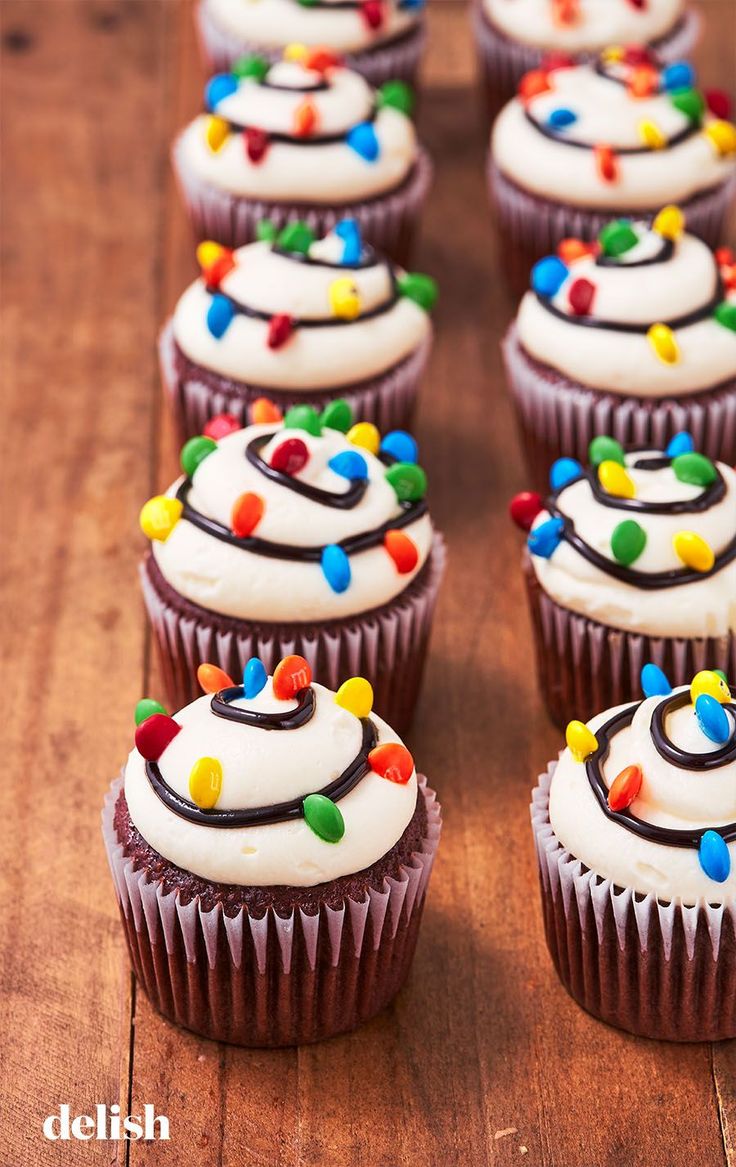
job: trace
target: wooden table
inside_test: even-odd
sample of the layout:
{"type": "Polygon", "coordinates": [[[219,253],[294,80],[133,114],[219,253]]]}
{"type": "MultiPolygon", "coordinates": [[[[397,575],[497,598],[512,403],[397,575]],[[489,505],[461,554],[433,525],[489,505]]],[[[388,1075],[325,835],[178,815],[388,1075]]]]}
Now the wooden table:
{"type": "MultiPolygon", "coordinates": [[[[677,1047],[637,1040],[593,1021],[573,1004],[555,978],[543,941],[527,805],[535,776],[560,745],[535,696],[529,630],[517,572],[519,537],[506,518],[506,500],[525,484],[497,347],[512,306],[501,285],[482,175],[484,145],[464,3],[435,1],[420,127],[439,165],[418,266],[442,277],[437,347],[422,403],[419,431],[435,516],[449,538],[451,556],[422,703],[410,745],[444,800],[445,832],[413,976],[394,1008],[352,1036],[300,1050],[251,1052],[202,1041],[158,1018],[131,978],[98,826],[101,797],[132,743],[134,702],[159,690],[136,581],[138,506],[174,476],[175,449],[161,400],[154,349],[159,324],[194,271],[192,248],[173,188],[166,152],[173,132],[199,106],[202,79],[187,2],[176,0],[2,0],[3,389],[6,426],[1,470],[5,535],[4,734],[2,864],[2,1167],[73,1164],[379,1167],[525,1163],[525,1167],[707,1167],[736,1162],[736,1044],[677,1047]],[[133,1114],[149,1101],[171,1121],[170,1143],[47,1143],[41,1121],[67,1101],[74,1116],[105,1102],[133,1114]]],[[[727,85],[734,72],[735,0],[708,0],[701,66],[712,85],[727,85]]]]}

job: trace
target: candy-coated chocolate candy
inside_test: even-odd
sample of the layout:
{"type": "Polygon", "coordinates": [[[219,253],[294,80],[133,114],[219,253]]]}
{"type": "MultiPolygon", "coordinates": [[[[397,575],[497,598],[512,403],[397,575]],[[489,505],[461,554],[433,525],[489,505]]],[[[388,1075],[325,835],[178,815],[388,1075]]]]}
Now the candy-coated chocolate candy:
{"type": "Polygon", "coordinates": [[[339,687],[334,699],[336,704],[344,708],[358,718],[367,718],[372,710],[373,700],[373,690],[371,684],[363,677],[354,677],[347,680],[339,687]]]}
{"type": "Polygon", "coordinates": [[[657,124],[650,119],[643,119],[638,126],[638,131],[640,139],[644,145],[651,149],[657,150],[663,148],[666,144],[667,140],[665,135],[657,124]]]}
{"type": "Polygon", "coordinates": [[[698,90],[692,88],[673,93],[670,98],[672,105],[687,117],[690,121],[699,123],[705,111],[705,100],[698,90]]]}
{"type": "Polygon", "coordinates": [[[368,470],[365,458],[356,451],[342,451],[328,461],[329,468],[342,477],[353,481],[368,479],[368,470]]]}
{"type": "Polygon", "coordinates": [[[590,314],[595,296],[596,288],[594,282],[582,277],[573,281],[568,290],[568,302],[573,313],[579,316],[585,316],[590,314]]]}
{"type": "Polygon", "coordinates": [[[733,731],[733,724],[720,701],[706,693],[700,693],[695,702],[695,713],[700,729],[708,739],[718,744],[725,744],[729,739],[733,731]]]}
{"type": "Polygon", "coordinates": [[[277,239],[278,246],[285,251],[297,254],[307,254],[315,241],[315,234],[311,227],[305,222],[297,220],[286,225],[279,233],[277,239]]]}
{"type": "Polygon", "coordinates": [[[553,464],[550,470],[549,478],[551,490],[555,492],[560,490],[567,484],[580,477],[583,473],[583,467],[575,458],[558,458],[553,464]]]}
{"type": "Polygon", "coordinates": [[[319,414],[313,406],[306,404],[301,404],[289,408],[284,415],[283,419],[285,428],[304,430],[313,436],[318,437],[323,433],[319,414]]]}
{"type": "Polygon", "coordinates": [[[265,157],[270,145],[270,138],[267,132],[256,127],[247,127],[243,132],[243,140],[247,157],[254,165],[262,162],[265,157]]]}
{"type": "Polygon", "coordinates": [[[214,294],[207,312],[206,321],[208,329],[216,339],[220,339],[224,334],[235,316],[235,309],[228,297],[220,294],[214,294]]]}
{"type": "Polygon", "coordinates": [[[293,128],[294,134],[298,137],[307,137],[313,134],[319,126],[319,119],[318,112],[312,100],[305,98],[296,108],[294,112],[293,123],[293,128]]]}
{"type": "Polygon", "coordinates": [[[695,703],[700,695],[709,695],[721,703],[729,703],[731,698],[730,690],[725,678],[721,672],[714,670],[701,670],[694,676],[690,689],[691,702],[695,703]]]}
{"type": "Polygon", "coordinates": [[[699,572],[709,572],[714,565],[715,556],[711,547],[700,535],[692,531],[680,531],[673,537],[673,545],[675,552],[685,566],[699,572]]]}
{"type": "Polygon", "coordinates": [[[323,428],[329,428],[345,434],[349,431],[353,423],[353,411],[348,402],[342,399],[335,399],[327,404],[321,413],[320,418],[323,428]]]}
{"type": "Polygon", "coordinates": [[[629,765],[618,774],[611,785],[608,794],[608,804],[610,809],[614,811],[620,811],[629,807],[639,794],[643,778],[641,768],[637,765],[629,765]]]}
{"type": "Polygon", "coordinates": [[[158,761],[169,744],[180,731],[182,727],[172,718],[162,713],[154,713],[139,724],[135,732],[135,746],[142,757],[148,761],[158,761]]]}
{"type": "Polygon", "coordinates": [[[636,520],[626,519],[619,523],[614,529],[611,536],[611,549],[615,559],[624,566],[629,566],[637,560],[643,552],[646,545],[647,538],[645,530],[636,520]]]}
{"type": "Polygon", "coordinates": [[[282,413],[281,409],[268,399],[263,397],[255,400],[251,407],[251,420],[252,424],[267,424],[278,423],[282,421],[282,413]]]}
{"type": "Polygon", "coordinates": [[[160,495],[152,498],[146,502],[141,510],[139,518],[140,527],[148,539],[165,542],[180,519],[183,509],[183,505],[180,500],[160,495]]]}
{"type": "Polygon", "coordinates": [[[214,110],[219,102],[235,93],[239,89],[238,78],[232,73],[215,74],[207,83],[205,87],[205,104],[209,109],[214,110]]]}
{"type": "Polygon", "coordinates": [[[588,450],[589,461],[596,468],[602,463],[608,461],[617,462],[620,466],[625,467],[625,454],[623,446],[615,439],[606,435],[599,435],[590,442],[588,450]]]}
{"type": "Polygon", "coordinates": [[[196,258],[200,268],[204,271],[210,268],[226,251],[222,245],[213,241],[207,240],[199,243],[196,249],[196,258]]]}
{"type": "Polygon", "coordinates": [[[736,127],[728,121],[717,119],[705,126],[703,132],[720,156],[728,156],[736,152],[736,127]]]}
{"type": "Polygon", "coordinates": [[[186,476],[191,478],[203,461],[217,449],[217,442],[212,438],[201,435],[189,439],[182,448],[180,456],[181,466],[186,476]]]}
{"type": "Polygon", "coordinates": [[[358,222],[352,218],[345,218],[337,223],[334,229],[335,233],[343,242],[343,253],[341,257],[341,264],[348,266],[357,266],[360,262],[363,250],[362,237],[358,222]]]}
{"type": "Polygon", "coordinates": [[[710,112],[718,119],[728,119],[731,115],[732,104],[730,96],[724,90],[711,88],[704,91],[704,95],[707,106],[710,112]]]}
{"type": "Polygon", "coordinates": [[[243,684],[244,696],[248,699],[253,699],[263,690],[268,680],[268,676],[265,667],[259,657],[251,657],[246,663],[244,667],[243,684]]]}
{"type": "Polygon", "coordinates": [[[385,478],[393,488],[399,501],[418,501],[425,496],[427,489],[427,478],[423,469],[415,463],[396,462],[385,471],[385,478]]]}
{"type": "Polygon", "coordinates": [[[587,242],[574,238],[567,238],[560,241],[557,247],[557,255],[566,265],[570,264],[593,253],[597,248],[597,244],[587,242]]]}
{"type": "Polygon", "coordinates": [[[233,686],[233,680],[225,671],[218,666],[207,662],[204,662],[197,667],[197,680],[204,693],[216,693],[223,689],[233,686]]]}
{"type": "Polygon", "coordinates": [[[542,258],[532,267],[531,280],[532,289],[540,295],[546,297],[553,297],[559,290],[569,273],[568,268],[557,255],[542,258]]]}
{"type": "Polygon", "coordinates": [[[232,68],[233,73],[240,79],[251,78],[259,83],[264,80],[270,68],[270,62],[266,59],[262,57],[254,55],[249,55],[241,58],[236,61],[232,68]]]}
{"type": "Polygon", "coordinates": [[[722,883],[728,879],[731,869],[731,862],[729,848],[722,836],[716,831],[709,829],[704,832],[700,842],[699,851],[699,862],[706,875],[715,882],[722,883]]]}
{"type": "Polygon", "coordinates": [[[231,516],[231,529],[238,538],[247,538],[262,519],[265,509],[264,499],[258,493],[248,491],[240,495],[233,505],[231,516]]]}
{"type": "Polygon", "coordinates": [[[668,91],[690,88],[695,82],[695,75],[692,66],[686,61],[677,61],[666,66],[661,73],[661,87],[668,91]]]}
{"type": "Polygon", "coordinates": [[[426,312],[430,312],[435,307],[438,296],[438,285],[432,277],[422,273],[405,273],[397,277],[397,286],[400,295],[413,301],[426,312]]]}
{"type": "Polygon", "coordinates": [[[582,721],[574,720],[568,724],[566,731],[566,743],[575,761],[580,763],[585,761],[598,747],[598,740],[589,728],[582,721]]]}
{"type": "Polygon", "coordinates": [[[678,455],[673,459],[672,468],[678,480],[687,484],[705,487],[710,485],[718,479],[718,472],[713,462],[704,455],[696,452],[687,452],[678,455]]]}
{"type": "Polygon", "coordinates": [[[359,316],[361,309],[361,298],[354,280],[348,276],[338,278],[331,283],[329,289],[329,301],[333,315],[341,319],[352,320],[359,316]]]}
{"type": "Polygon", "coordinates": [[[310,665],[304,657],[292,654],[283,658],[276,667],[273,676],[272,688],[274,696],[280,700],[291,700],[300,692],[312,684],[312,673],[310,665]]]}
{"type": "MultiPolygon", "coordinates": [[[[341,57],[337,54],[325,48],[316,48],[310,50],[305,60],[305,67],[313,71],[324,74],[331,69],[341,66],[343,62],[341,57]]],[[[306,0],[306,6],[314,6],[315,0],[306,0]]],[[[300,0],[300,3],[305,4],[305,0],[300,0]]]]}
{"type": "Polygon", "coordinates": [[[550,558],[561,542],[564,531],[564,520],[559,517],[553,517],[543,522],[531,530],[527,542],[530,553],[541,558],[550,558]]]}
{"type": "Polygon", "coordinates": [[[207,117],[205,128],[205,140],[207,145],[211,152],[216,153],[223,147],[229,136],[229,125],[226,120],[216,115],[211,115],[207,117]]]}
{"type": "Polygon", "coordinates": [[[304,64],[308,58],[309,50],[305,44],[298,42],[291,42],[284,47],[282,57],[286,61],[304,64]]]}
{"type": "Polygon", "coordinates": [[[509,505],[509,514],[514,523],[524,531],[529,531],[535,519],[545,505],[541,496],[538,492],[525,491],[519,493],[512,498],[509,505]]]}
{"type": "Polygon", "coordinates": [[[391,457],[400,462],[413,463],[417,461],[418,455],[418,445],[412,435],[402,430],[394,430],[384,436],[380,445],[380,452],[391,457]]]}
{"type": "Polygon", "coordinates": [[[681,455],[693,452],[694,448],[694,441],[692,435],[687,431],[680,431],[671,438],[665,450],[665,455],[673,459],[681,455]]]}
{"type": "Polygon", "coordinates": [[[376,101],[378,108],[388,107],[396,109],[408,116],[412,114],[414,106],[414,92],[407,83],[400,80],[390,80],[381,85],[376,94],[376,101]]]}
{"type": "Polygon", "coordinates": [[[263,242],[268,242],[272,243],[276,242],[278,235],[278,229],[275,223],[269,219],[261,219],[256,226],[256,240],[263,242]]]}
{"type": "Polygon", "coordinates": [[[667,364],[677,364],[680,359],[680,351],[674,334],[670,327],[665,324],[657,323],[650,326],[647,332],[647,338],[658,359],[667,364]]]}
{"type": "Polygon", "coordinates": [[[347,433],[347,438],[351,443],[367,450],[374,455],[379,452],[381,437],[380,432],[374,424],[369,422],[359,422],[352,426],[347,433]]]}
{"type": "Polygon", "coordinates": [[[565,129],[577,121],[577,116],[571,109],[564,107],[560,107],[551,111],[547,119],[547,123],[550,128],[557,130],[565,129]]]}
{"type": "Polygon", "coordinates": [[[206,810],[213,809],[216,805],[221,792],[223,775],[222,765],[218,759],[205,756],[198,759],[192,768],[189,778],[189,792],[191,800],[201,809],[206,810]]]}
{"type": "Polygon", "coordinates": [[[380,147],[373,122],[364,122],[356,125],[349,130],[345,140],[348,146],[367,162],[374,162],[378,159],[380,152],[380,147]]]}
{"type": "Polygon", "coordinates": [[[306,823],[319,838],[328,843],[335,844],[341,840],[345,832],[345,826],[342,814],[338,806],[327,797],[319,794],[310,794],[303,801],[303,812],[306,823]]]}
{"type": "Polygon", "coordinates": [[[548,74],[560,70],[571,68],[577,66],[577,61],[569,54],[557,51],[551,51],[544,54],[540,66],[542,70],[548,74]]]}
{"type": "Polygon", "coordinates": [[[292,336],[294,329],[293,319],[289,314],[283,313],[278,313],[269,320],[266,340],[268,348],[272,350],[277,350],[284,346],[292,336]]]}
{"type": "Polygon", "coordinates": [[[385,743],[375,747],[368,755],[368,762],[372,770],[382,777],[397,784],[404,785],[408,783],[414,771],[414,761],[410,751],[401,743],[385,743]]]}
{"type": "Polygon", "coordinates": [[[143,698],[136,703],[135,712],[135,723],[137,727],[144,721],[155,714],[160,714],[167,717],[167,712],[164,706],[159,702],[151,698],[143,698]]]}
{"type": "Polygon", "coordinates": [[[232,252],[228,249],[223,249],[220,255],[207,267],[203,271],[203,276],[207,290],[213,292],[219,289],[222,281],[236,266],[235,260],[232,252]]]}
{"type": "Polygon", "coordinates": [[[550,90],[551,86],[546,72],[541,70],[531,70],[522,76],[517,91],[523,101],[528,101],[541,94],[550,90]]]}
{"type": "Polygon", "coordinates": [[[724,671],[720,669],[716,669],[712,671],[723,681],[724,685],[728,685],[727,677],[724,671]]]}
{"type": "Polygon", "coordinates": [[[619,168],[617,156],[614,151],[609,145],[599,144],[594,146],[593,151],[596,170],[602,181],[609,183],[614,183],[618,180],[619,174],[619,168]]]}
{"type": "Polygon", "coordinates": [[[412,539],[403,531],[398,529],[387,530],[384,539],[384,547],[394,562],[399,574],[410,574],[416,567],[419,560],[418,550],[412,539]]]}
{"type": "Polygon", "coordinates": [[[685,224],[684,215],[678,206],[668,205],[657,214],[652,225],[653,230],[664,238],[675,241],[680,238],[684,230],[685,224]]]}
{"type": "Polygon", "coordinates": [[[630,221],[625,219],[619,219],[606,224],[599,234],[598,239],[603,254],[610,257],[618,257],[638,244],[638,235],[634,230],[630,221]]]}
{"type": "Polygon", "coordinates": [[[625,468],[615,461],[605,460],[598,467],[598,476],[601,486],[607,493],[619,498],[633,499],[636,495],[636,489],[633,481],[625,468]]]}
{"type": "Polygon", "coordinates": [[[642,667],[640,679],[644,697],[665,696],[671,695],[672,687],[666,675],[662,669],[653,663],[649,662],[642,667]]]}
{"type": "Polygon", "coordinates": [[[338,594],[345,592],[350,585],[352,576],[349,558],[343,549],[339,544],[330,544],[324,547],[321,557],[321,567],[326,580],[332,590],[338,594]]]}
{"type": "Polygon", "coordinates": [[[658,91],[659,81],[657,70],[648,63],[643,63],[632,70],[627,82],[627,91],[634,99],[642,99],[650,97],[658,91]]]}
{"type": "Polygon", "coordinates": [[[309,459],[308,448],[302,439],[293,437],[284,440],[273,450],[270,462],[272,468],[291,476],[295,475],[304,468],[309,459]]]}
{"type": "Polygon", "coordinates": [[[377,30],[382,27],[384,20],[383,8],[380,0],[360,0],[360,13],[366,27],[372,30],[377,30]]]}
{"type": "Polygon", "coordinates": [[[715,309],[714,316],[718,323],[736,333],[736,303],[728,301],[722,301],[715,309]]]}
{"type": "Polygon", "coordinates": [[[215,441],[217,441],[238,430],[242,427],[240,420],[234,415],[229,413],[221,413],[212,418],[205,424],[203,432],[204,436],[208,437],[215,441]]]}

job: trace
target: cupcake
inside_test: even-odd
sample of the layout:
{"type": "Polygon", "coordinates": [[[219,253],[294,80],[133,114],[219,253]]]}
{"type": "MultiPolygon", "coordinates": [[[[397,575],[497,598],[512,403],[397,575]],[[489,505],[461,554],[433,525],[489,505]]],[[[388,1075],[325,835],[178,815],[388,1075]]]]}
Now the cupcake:
{"type": "Polygon", "coordinates": [[[690,434],[677,434],[665,449],[624,450],[612,437],[598,436],[591,444],[589,469],[570,457],[555,462],[550,473],[551,494],[545,503],[533,491],[517,495],[510,507],[516,523],[530,529],[523,567],[535,639],[540,690],[554,721],[563,726],[573,715],[588,719],[597,711],[632,699],[637,693],[640,670],[646,661],[653,661],[679,686],[708,664],[736,677],[736,471],[695,452],[690,434]]]}
{"type": "Polygon", "coordinates": [[[649,663],[643,673],[646,698],[599,713],[587,725],[575,720],[567,729],[567,748],[540,779],[533,795],[531,814],[539,866],[545,932],[550,954],[563,985],[580,1005],[599,1019],[641,1036],[676,1041],[712,1041],[736,1037],[736,707],[723,676],[710,670],[699,673],[690,685],[673,689],[660,669],[649,663]]]}
{"type": "Polygon", "coordinates": [[[722,247],[714,255],[700,239],[683,232],[683,217],[676,207],[667,207],[652,222],[617,220],[606,225],[595,245],[566,239],[554,255],[539,261],[532,272],[531,285],[502,344],[508,380],[513,395],[530,472],[536,485],[545,484],[551,463],[565,455],[585,460],[592,437],[609,433],[622,443],[664,446],[682,428],[692,433],[699,451],[711,458],[736,463],[736,267],[732,251],[722,247]]]}
{"type": "Polygon", "coordinates": [[[346,402],[332,402],[320,416],[311,406],[294,406],[281,421],[235,429],[216,440],[204,435],[189,440],[182,451],[183,476],[164,494],[148,501],[141,513],[141,527],[153,544],[141,567],[143,594],[160,654],[170,706],[178,709],[196,696],[194,675],[200,662],[211,662],[233,675],[243,659],[256,655],[271,669],[281,657],[297,651],[333,689],[345,675],[363,674],[375,688],[376,707],[401,733],[408,726],[418,694],[436,598],[444,566],[444,540],[434,531],[425,500],[426,476],[416,461],[417,445],[406,431],[391,431],[382,438],[371,422],[354,424],[346,402]]]}
{"type": "Polygon", "coordinates": [[[294,59],[290,57],[271,65],[263,58],[249,58],[233,73],[215,75],[205,88],[205,110],[175,139],[172,161],[196,237],[234,248],[255,240],[259,221],[269,218],[280,231],[287,223],[304,220],[318,237],[329,232],[340,218],[354,218],[368,241],[402,263],[408,260],[419,215],[431,181],[431,165],[428,154],[418,143],[410,116],[412,92],[403,81],[387,82],[378,90],[324,51],[317,50],[294,59]]]}
{"type": "Polygon", "coordinates": [[[564,60],[571,64],[589,59],[610,45],[648,45],[662,63],[671,63],[691,54],[698,37],[700,21],[695,11],[682,0],[647,0],[643,4],[624,0],[515,0],[473,0],[473,19],[480,64],[491,114],[495,116],[502,105],[512,98],[524,74],[556,60],[564,60]]]}
{"type": "Polygon", "coordinates": [[[203,276],[186,290],[161,334],[160,352],[163,381],[182,439],[201,434],[214,416],[226,412],[242,426],[252,417],[254,403],[266,398],[283,410],[299,402],[323,408],[338,397],[348,400],[356,415],[375,423],[382,429],[410,425],[415,399],[432,343],[429,313],[436,300],[436,285],[430,277],[406,273],[364,243],[356,220],[343,219],[324,239],[317,240],[306,223],[292,223],[278,232],[267,222],[260,225],[261,234],[273,236],[232,252],[208,241],[197,249],[203,276]]]}
{"type": "Polygon", "coordinates": [[[646,49],[607,50],[592,64],[533,71],[522,79],[517,97],[505,106],[494,125],[489,156],[489,181],[513,286],[526,285],[531,264],[569,237],[593,241],[613,216],[653,217],[666,202],[678,203],[687,217],[688,229],[715,247],[721,237],[723,220],[734,193],[736,178],[736,128],[722,117],[721,96],[711,97],[712,110],[696,87],[693,68],[683,61],[662,68],[652,63],[646,49]]]}
{"type": "Polygon", "coordinates": [[[201,669],[206,693],[171,718],[157,702],[144,698],[136,712],[135,748],[105,801],[103,831],[133,969],[154,1006],[167,1018],[209,1038],[250,1046],[284,1046],[316,1041],[353,1029],[385,1007],[402,987],[411,964],[441,822],[435,795],[415,771],[412,756],[392,729],[371,711],[371,689],[365,678],[348,678],[336,693],[313,682],[307,661],[293,654],[280,662],[270,678],[258,657],[247,661],[241,684],[223,684],[219,668],[201,669]]]}
{"type": "Polygon", "coordinates": [[[394,78],[415,82],[426,39],[423,0],[323,0],[306,4],[303,0],[200,0],[197,19],[203,56],[211,70],[229,70],[245,55],[259,54],[271,60],[278,59],[286,48],[295,43],[309,48],[324,47],[344,56],[348,67],[360,73],[375,87],[394,78]]]}

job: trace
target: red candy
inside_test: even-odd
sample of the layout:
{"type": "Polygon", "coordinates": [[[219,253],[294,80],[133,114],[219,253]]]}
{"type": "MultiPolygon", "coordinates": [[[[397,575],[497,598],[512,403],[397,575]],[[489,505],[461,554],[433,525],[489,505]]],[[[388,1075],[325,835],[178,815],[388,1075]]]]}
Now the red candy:
{"type": "Polygon", "coordinates": [[[595,286],[590,280],[583,278],[577,278],[571,285],[568,292],[568,302],[574,314],[580,316],[585,316],[589,314],[592,305],[596,290],[595,286]]]}
{"type": "Polygon", "coordinates": [[[652,64],[652,59],[647,47],[642,45],[627,45],[624,50],[623,61],[628,65],[635,66],[652,64]]]}
{"type": "Polygon", "coordinates": [[[262,518],[265,510],[265,504],[263,498],[255,492],[246,492],[238,498],[233,506],[231,514],[231,527],[234,534],[241,539],[249,536],[262,518]]]}
{"type": "Polygon", "coordinates": [[[233,414],[225,413],[217,415],[208,421],[204,427],[203,432],[204,435],[217,441],[231,433],[242,428],[241,423],[233,414]]]}
{"type": "Polygon", "coordinates": [[[647,5],[647,0],[628,0],[632,7],[638,10],[645,10],[647,5]]]}
{"type": "Polygon", "coordinates": [[[173,718],[162,714],[153,714],[138,725],[135,732],[135,745],[140,754],[148,761],[157,761],[170,743],[179,732],[181,727],[173,718]]]}
{"type": "Polygon", "coordinates": [[[267,398],[262,397],[255,400],[251,408],[251,420],[252,424],[269,424],[282,422],[283,417],[282,410],[267,398]]]}
{"type": "Polygon", "coordinates": [[[707,89],[704,93],[706,103],[709,110],[716,118],[728,120],[731,115],[732,102],[730,96],[725,91],[718,89],[707,89]]]}
{"type": "Polygon", "coordinates": [[[736,262],[733,250],[728,247],[720,247],[715,252],[715,257],[719,267],[730,266],[736,262]]]}
{"type": "Polygon", "coordinates": [[[228,250],[224,250],[212,264],[204,270],[203,274],[206,286],[208,290],[213,291],[219,289],[221,282],[228,273],[233,270],[236,266],[232,251],[228,250]]]}
{"type": "Polygon", "coordinates": [[[577,24],[580,18],[579,0],[552,0],[552,18],[554,23],[560,26],[577,24]]]}
{"type": "Polygon", "coordinates": [[[197,670],[197,678],[198,682],[205,693],[216,693],[222,689],[232,687],[233,681],[230,676],[217,666],[209,663],[201,663],[197,670]]]}
{"type": "Polygon", "coordinates": [[[628,808],[638,795],[643,779],[641,768],[637,765],[631,765],[626,767],[617,775],[608,792],[608,804],[611,810],[620,811],[628,808]]]}
{"type": "Polygon", "coordinates": [[[382,777],[397,784],[406,784],[410,779],[414,770],[414,763],[412,755],[406,747],[398,743],[385,743],[374,748],[368,755],[368,762],[372,770],[382,777]]]}
{"type": "Polygon", "coordinates": [[[604,145],[596,145],[594,148],[594,156],[597,170],[603,181],[614,183],[618,177],[618,165],[615,153],[610,146],[604,145]]]}
{"type": "Polygon", "coordinates": [[[369,29],[376,30],[382,27],[384,18],[382,5],[379,0],[363,0],[360,10],[362,18],[369,29]]]}
{"type": "Polygon", "coordinates": [[[287,314],[277,314],[271,318],[269,324],[267,342],[269,348],[275,350],[281,347],[288,341],[292,334],[293,330],[293,324],[292,317],[287,314]]]}
{"type": "Polygon", "coordinates": [[[384,537],[384,547],[394,562],[399,574],[409,574],[417,565],[419,557],[416,546],[410,537],[400,530],[388,530],[384,537]]]}
{"type": "Polygon", "coordinates": [[[543,72],[548,73],[558,70],[570,68],[576,65],[575,59],[566,54],[559,52],[551,52],[544,56],[541,62],[540,67],[543,72]]]}
{"type": "Polygon", "coordinates": [[[311,135],[317,127],[318,121],[318,116],[317,111],[312,101],[307,98],[296,109],[294,115],[294,133],[300,137],[306,137],[311,135]]]}
{"type": "Polygon", "coordinates": [[[306,688],[311,684],[312,676],[310,665],[301,655],[288,655],[276,667],[273,676],[273,692],[276,699],[285,700],[293,698],[302,690],[306,688]]]}
{"type": "Polygon", "coordinates": [[[566,238],[559,243],[557,249],[557,254],[562,261],[568,265],[588,255],[595,254],[598,247],[597,243],[590,243],[574,238],[566,238]]]}
{"type": "Polygon", "coordinates": [[[341,66],[343,62],[341,57],[334,53],[324,48],[316,48],[309,53],[305,61],[305,67],[316,72],[323,73],[332,68],[341,66]]]}
{"type": "Polygon", "coordinates": [[[518,88],[518,93],[523,101],[528,101],[540,94],[549,91],[551,88],[548,78],[547,73],[540,69],[527,72],[520,80],[518,88]]]}
{"type": "Polygon", "coordinates": [[[535,519],[544,506],[543,500],[539,492],[519,492],[511,501],[509,505],[509,514],[515,524],[525,531],[529,531],[535,519]]]}
{"type": "Polygon", "coordinates": [[[298,473],[307,463],[309,459],[309,453],[306,445],[300,438],[288,438],[275,448],[271,456],[270,467],[292,476],[298,473]]]}
{"type": "Polygon", "coordinates": [[[249,127],[245,129],[243,136],[247,155],[250,161],[256,164],[263,160],[266,154],[270,144],[268,134],[262,130],[254,127],[249,127]]]}

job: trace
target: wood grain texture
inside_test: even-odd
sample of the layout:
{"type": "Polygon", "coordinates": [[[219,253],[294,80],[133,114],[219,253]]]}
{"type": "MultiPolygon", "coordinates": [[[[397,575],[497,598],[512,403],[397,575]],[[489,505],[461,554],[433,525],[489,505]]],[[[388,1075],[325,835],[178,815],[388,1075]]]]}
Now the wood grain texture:
{"type": "MultiPolygon", "coordinates": [[[[161,406],[154,350],[156,329],[194,270],[191,244],[167,165],[170,136],[199,106],[201,80],[188,3],[177,0],[6,0],[0,5],[3,265],[2,380],[8,430],[0,473],[6,541],[4,654],[8,712],[5,748],[13,758],[4,796],[14,815],[3,842],[1,1165],[85,1163],[143,1167],[397,1167],[524,1163],[525,1167],[708,1167],[736,1163],[736,1045],[668,1047],[618,1034],[581,1013],[557,983],[543,941],[527,806],[533,778],[560,745],[534,694],[528,625],[516,566],[519,540],[506,519],[506,499],[525,484],[498,353],[498,339],[514,308],[502,285],[482,174],[484,142],[464,3],[434,0],[420,121],[439,166],[416,267],[442,276],[437,346],[423,396],[418,427],[436,518],[450,540],[451,556],[423,698],[410,745],[442,795],[445,829],[412,979],[394,1007],[356,1034],[300,1051],[248,1052],[203,1041],[162,1021],[131,983],[97,824],[103,790],[130,746],[132,706],[142,691],[157,692],[136,585],[136,514],[141,501],[175,474],[174,436],[161,406]],[[171,1144],[49,1144],[41,1136],[41,1121],[63,1101],[82,1114],[104,1101],[136,1113],[148,1101],[171,1119],[171,1144]]],[[[716,84],[727,85],[734,72],[734,0],[708,0],[700,70],[716,84]]]]}

